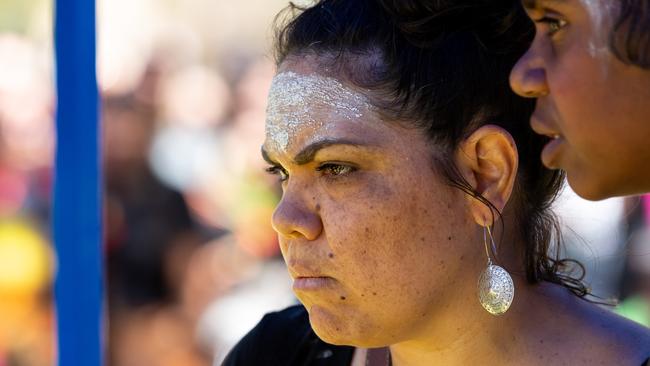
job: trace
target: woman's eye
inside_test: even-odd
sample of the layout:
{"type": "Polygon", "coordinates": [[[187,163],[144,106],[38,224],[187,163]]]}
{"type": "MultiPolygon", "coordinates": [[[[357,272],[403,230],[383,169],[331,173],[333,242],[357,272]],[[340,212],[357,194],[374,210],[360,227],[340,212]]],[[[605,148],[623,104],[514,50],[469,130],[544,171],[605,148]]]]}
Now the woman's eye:
{"type": "Polygon", "coordinates": [[[270,166],[265,169],[266,171],[267,172],[271,174],[276,175],[279,177],[280,182],[285,182],[288,178],[288,174],[285,169],[280,166],[270,166]]]}
{"type": "Polygon", "coordinates": [[[335,163],[326,163],[319,166],[316,170],[320,172],[325,176],[336,177],[343,176],[352,173],[358,169],[353,166],[335,163]]]}
{"type": "Polygon", "coordinates": [[[567,25],[567,21],[559,18],[549,17],[550,16],[545,16],[541,18],[534,21],[540,24],[544,24],[548,27],[548,31],[547,33],[548,35],[552,35],[554,34],[563,28],[567,25]]]}

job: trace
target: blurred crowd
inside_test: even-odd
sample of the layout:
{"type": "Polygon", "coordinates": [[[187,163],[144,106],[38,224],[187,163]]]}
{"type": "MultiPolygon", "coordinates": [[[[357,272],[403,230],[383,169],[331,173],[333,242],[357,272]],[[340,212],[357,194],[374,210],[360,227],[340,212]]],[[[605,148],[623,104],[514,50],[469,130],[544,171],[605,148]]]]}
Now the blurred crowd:
{"type": "MultiPolygon", "coordinates": [[[[100,26],[99,71],[104,178],[104,234],[107,360],[109,365],[208,365],[223,357],[233,344],[267,312],[287,306],[295,301],[290,291],[290,280],[280,258],[276,238],[269,223],[280,190],[276,178],[267,174],[259,154],[263,140],[266,95],[275,68],[264,50],[245,49],[222,56],[208,56],[190,31],[150,42],[145,52],[125,56],[120,49],[102,51],[114,45],[114,33],[102,31],[100,26]]],[[[55,252],[50,239],[51,188],[53,172],[55,95],[53,82],[51,45],[26,31],[0,32],[0,365],[51,365],[55,359],[55,323],[52,287],[56,270],[55,252]]]]}
{"type": "MultiPolygon", "coordinates": [[[[295,303],[269,218],[280,194],[277,178],[266,174],[259,150],[264,137],[265,97],[275,70],[267,49],[200,52],[186,25],[150,42],[147,53],[128,56],[128,50],[115,46],[125,38],[105,36],[99,55],[104,178],[104,244],[107,304],[106,325],[108,365],[123,366],[209,365],[220,361],[239,338],[255,325],[263,313],[295,303]]],[[[55,364],[55,323],[52,287],[56,270],[56,255],[50,239],[51,188],[53,172],[55,95],[53,86],[51,45],[21,28],[0,31],[0,366],[41,366],[55,364]]],[[[568,254],[582,258],[596,293],[606,297],[622,296],[624,302],[615,310],[650,327],[650,197],[615,199],[596,204],[584,202],[567,192],[557,207],[566,224],[568,254]]],[[[280,8],[265,5],[264,9],[272,16],[280,8]]]]}
{"type": "Polygon", "coordinates": [[[231,75],[230,83],[206,64],[181,65],[169,63],[169,59],[153,58],[132,91],[116,93],[106,91],[103,96],[102,117],[105,146],[104,152],[107,274],[108,278],[110,363],[116,365],[208,365],[216,354],[221,355],[266,311],[291,304],[293,300],[289,290],[289,280],[278,256],[277,240],[270,225],[271,214],[278,197],[278,187],[275,179],[265,174],[258,152],[264,137],[265,98],[273,73],[273,65],[266,59],[241,60],[243,66],[239,75],[231,75]]]}
{"type": "MultiPolygon", "coordinates": [[[[131,89],[101,90],[104,181],[104,252],[106,260],[108,360],[110,365],[208,365],[216,355],[223,355],[265,312],[292,304],[290,281],[279,257],[277,241],[270,225],[271,212],[278,199],[278,180],[266,173],[258,152],[264,137],[264,117],[266,93],[274,71],[272,63],[266,58],[242,58],[239,73],[226,79],[213,67],[198,63],[174,62],[162,52],[152,58],[131,89]]],[[[0,77],[0,365],[48,365],[53,358],[52,284],[55,264],[49,233],[49,218],[54,129],[52,84],[46,70],[39,74],[35,45],[18,35],[1,35],[0,40],[0,70],[13,70],[0,77]]]]}

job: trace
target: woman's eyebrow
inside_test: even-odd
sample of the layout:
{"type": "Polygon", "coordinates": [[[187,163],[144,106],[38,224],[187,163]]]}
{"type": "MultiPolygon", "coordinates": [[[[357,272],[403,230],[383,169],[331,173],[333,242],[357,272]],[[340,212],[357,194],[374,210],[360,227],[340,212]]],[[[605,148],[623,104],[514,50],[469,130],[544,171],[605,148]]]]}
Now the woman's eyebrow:
{"type": "Polygon", "coordinates": [[[368,144],[346,139],[322,139],[324,140],[319,140],[312,143],[303,148],[294,158],[294,162],[298,165],[303,165],[312,162],[317,152],[324,148],[336,145],[344,145],[348,146],[359,147],[368,146],[368,144]]]}
{"type": "Polygon", "coordinates": [[[261,146],[261,153],[263,160],[272,165],[276,165],[278,163],[269,157],[268,153],[264,148],[264,146],[261,146]]]}
{"type": "Polygon", "coordinates": [[[536,6],[537,0],[522,0],[522,4],[524,8],[535,8],[536,6]]]}
{"type": "Polygon", "coordinates": [[[546,4],[555,5],[559,5],[566,4],[570,2],[570,0],[522,0],[522,3],[524,7],[530,9],[534,9],[546,4]]]}
{"type": "MultiPolygon", "coordinates": [[[[323,139],[311,143],[298,152],[293,159],[296,165],[303,165],[312,162],[319,151],[327,147],[338,145],[357,147],[365,147],[372,146],[370,144],[347,139],[323,139]]],[[[261,150],[261,154],[263,159],[270,164],[278,164],[269,155],[262,145],[261,150]]]]}

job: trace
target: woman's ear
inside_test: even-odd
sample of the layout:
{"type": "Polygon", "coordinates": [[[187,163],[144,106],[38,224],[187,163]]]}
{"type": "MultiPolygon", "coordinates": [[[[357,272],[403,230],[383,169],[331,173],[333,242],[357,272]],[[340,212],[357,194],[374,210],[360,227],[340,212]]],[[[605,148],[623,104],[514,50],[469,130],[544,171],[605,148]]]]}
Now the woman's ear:
{"type": "MultiPolygon", "coordinates": [[[[497,209],[501,212],[510,198],[514,185],[518,167],[518,152],[513,138],[507,131],[500,127],[493,125],[484,125],[475,131],[466,139],[460,143],[456,155],[456,163],[461,173],[474,190],[490,202],[497,209]]],[[[494,224],[492,220],[498,218],[497,213],[475,198],[467,195],[471,212],[477,224],[484,226],[494,224]]]]}

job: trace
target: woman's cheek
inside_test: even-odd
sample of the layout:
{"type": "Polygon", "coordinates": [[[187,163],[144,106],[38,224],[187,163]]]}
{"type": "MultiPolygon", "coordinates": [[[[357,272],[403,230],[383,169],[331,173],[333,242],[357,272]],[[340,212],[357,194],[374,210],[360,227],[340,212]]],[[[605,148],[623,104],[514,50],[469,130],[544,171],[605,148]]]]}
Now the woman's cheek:
{"type": "Polygon", "coordinates": [[[344,268],[344,272],[349,285],[355,287],[356,292],[372,295],[378,291],[377,284],[382,287],[388,285],[383,281],[394,271],[401,263],[403,254],[401,248],[403,243],[409,241],[399,231],[406,228],[400,220],[400,213],[392,210],[386,203],[370,202],[363,208],[357,209],[349,207],[336,216],[336,224],[326,225],[327,238],[337,267],[344,268]]]}

